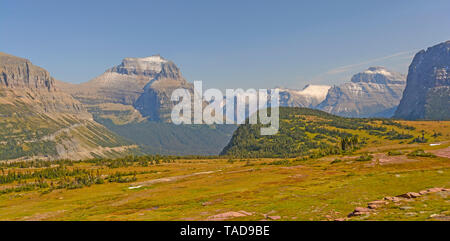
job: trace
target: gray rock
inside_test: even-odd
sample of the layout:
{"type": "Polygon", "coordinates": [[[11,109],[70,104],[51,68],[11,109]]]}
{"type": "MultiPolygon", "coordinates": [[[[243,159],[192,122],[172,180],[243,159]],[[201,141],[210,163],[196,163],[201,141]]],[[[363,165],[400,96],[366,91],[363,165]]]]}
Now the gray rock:
{"type": "Polygon", "coordinates": [[[419,119],[446,120],[450,119],[450,72],[449,68],[450,64],[450,41],[448,41],[418,52],[415,56],[409,68],[407,80],[407,85],[403,94],[403,97],[398,108],[395,113],[395,118],[414,120],[419,119]]]}

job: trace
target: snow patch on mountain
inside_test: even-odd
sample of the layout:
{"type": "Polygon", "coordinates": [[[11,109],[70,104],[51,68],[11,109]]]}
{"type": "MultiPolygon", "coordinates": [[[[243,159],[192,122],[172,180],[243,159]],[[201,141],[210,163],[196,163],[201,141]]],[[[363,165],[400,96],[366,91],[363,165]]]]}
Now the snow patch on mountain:
{"type": "Polygon", "coordinates": [[[328,92],[331,86],[323,85],[306,85],[304,89],[300,90],[290,89],[285,89],[279,88],[280,94],[280,105],[283,106],[304,107],[308,107],[313,108],[320,103],[325,100],[328,92]]]}
{"type": "Polygon", "coordinates": [[[391,77],[392,75],[393,74],[384,68],[382,67],[372,67],[362,73],[367,74],[373,75],[376,74],[380,74],[382,75],[391,77]]]}

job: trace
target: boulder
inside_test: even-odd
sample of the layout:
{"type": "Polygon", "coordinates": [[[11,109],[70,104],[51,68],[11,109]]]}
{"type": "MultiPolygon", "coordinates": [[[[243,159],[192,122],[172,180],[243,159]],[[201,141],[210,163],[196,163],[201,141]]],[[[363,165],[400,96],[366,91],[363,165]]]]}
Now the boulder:
{"type": "Polygon", "coordinates": [[[396,197],[406,198],[408,199],[417,198],[421,196],[421,194],[414,192],[410,192],[403,194],[396,197]]]}
{"type": "Polygon", "coordinates": [[[444,190],[445,190],[445,188],[441,188],[435,187],[436,188],[432,188],[425,190],[429,193],[433,193],[440,192],[444,190]]]}
{"type": "Polygon", "coordinates": [[[389,202],[387,202],[384,200],[378,200],[370,202],[369,201],[368,205],[384,205],[388,203],[389,202]]]}
{"type": "Polygon", "coordinates": [[[385,196],[384,200],[389,201],[391,201],[395,203],[401,201],[401,199],[397,197],[388,197],[390,196],[386,197],[385,196]]]}
{"type": "Polygon", "coordinates": [[[354,212],[370,212],[371,210],[367,208],[360,207],[356,207],[358,208],[355,208],[354,212]]]}
{"type": "Polygon", "coordinates": [[[371,209],[367,208],[359,207],[357,207],[353,212],[348,215],[348,217],[356,216],[360,216],[368,214],[371,212],[371,209]]]}

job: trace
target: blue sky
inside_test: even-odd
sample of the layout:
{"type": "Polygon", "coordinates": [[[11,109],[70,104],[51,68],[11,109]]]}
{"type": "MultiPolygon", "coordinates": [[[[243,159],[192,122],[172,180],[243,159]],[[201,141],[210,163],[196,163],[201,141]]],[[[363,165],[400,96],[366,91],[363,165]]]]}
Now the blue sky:
{"type": "Polygon", "coordinates": [[[346,0],[286,1],[181,0],[141,1],[92,0],[63,1],[1,0],[0,5],[0,51],[27,58],[35,64],[47,68],[56,79],[75,83],[87,81],[120,62],[123,57],[141,57],[158,54],[175,62],[189,81],[203,80],[205,88],[267,88],[278,86],[301,88],[306,84],[337,84],[349,79],[352,74],[374,65],[379,65],[405,73],[413,55],[419,50],[450,39],[450,2],[446,0],[420,1],[411,0],[379,1],[346,0]]]}

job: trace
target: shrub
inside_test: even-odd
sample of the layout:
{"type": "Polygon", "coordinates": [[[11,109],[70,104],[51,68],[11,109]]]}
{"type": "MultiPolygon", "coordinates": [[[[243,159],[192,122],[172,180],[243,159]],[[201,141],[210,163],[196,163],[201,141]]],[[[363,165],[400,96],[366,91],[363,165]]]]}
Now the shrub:
{"type": "Polygon", "coordinates": [[[253,166],[256,165],[252,163],[248,160],[244,166],[253,166]]]}
{"type": "Polygon", "coordinates": [[[356,161],[370,161],[374,158],[373,157],[372,155],[365,154],[361,156],[356,159],[356,161]]]}
{"type": "Polygon", "coordinates": [[[422,149],[418,149],[408,154],[408,156],[413,157],[435,157],[437,156],[431,153],[427,153],[422,149]]]}
{"type": "Polygon", "coordinates": [[[388,156],[396,156],[401,155],[404,153],[402,151],[394,150],[393,151],[389,151],[388,154],[388,156]]]}
{"type": "Polygon", "coordinates": [[[271,165],[286,165],[290,164],[290,161],[288,160],[277,160],[279,161],[274,161],[268,164],[271,165]]]}
{"type": "Polygon", "coordinates": [[[331,164],[334,164],[342,162],[342,160],[340,159],[336,159],[332,161],[331,164]]]}

